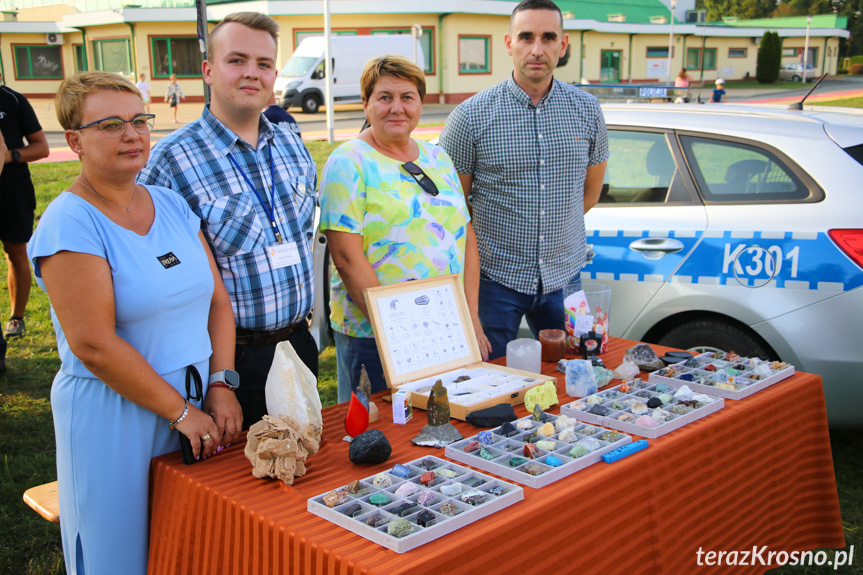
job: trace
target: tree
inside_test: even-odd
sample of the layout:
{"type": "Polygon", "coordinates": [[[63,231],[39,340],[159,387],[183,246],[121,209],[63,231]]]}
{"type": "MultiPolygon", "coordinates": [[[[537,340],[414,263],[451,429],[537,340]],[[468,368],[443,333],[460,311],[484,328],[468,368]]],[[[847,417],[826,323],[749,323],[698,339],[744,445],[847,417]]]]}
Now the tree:
{"type": "Polygon", "coordinates": [[[768,17],[773,13],[777,6],[777,0],[703,0],[697,4],[707,10],[706,21],[720,21],[724,17],[736,17],[739,19],[751,19],[768,17]]]}
{"type": "Polygon", "coordinates": [[[763,35],[757,57],[757,62],[756,77],[759,83],[768,84],[778,81],[781,59],[781,44],[778,33],[768,31],[763,35]]]}

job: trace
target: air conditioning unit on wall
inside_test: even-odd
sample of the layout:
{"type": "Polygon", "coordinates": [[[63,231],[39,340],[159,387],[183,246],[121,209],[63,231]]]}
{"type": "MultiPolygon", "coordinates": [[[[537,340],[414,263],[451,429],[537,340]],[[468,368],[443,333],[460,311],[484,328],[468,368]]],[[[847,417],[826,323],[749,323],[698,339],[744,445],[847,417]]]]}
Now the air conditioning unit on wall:
{"type": "Polygon", "coordinates": [[[64,38],[62,34],[56,33],[46,33],[46,43],[50,45],[64,45],[64,38]]]}

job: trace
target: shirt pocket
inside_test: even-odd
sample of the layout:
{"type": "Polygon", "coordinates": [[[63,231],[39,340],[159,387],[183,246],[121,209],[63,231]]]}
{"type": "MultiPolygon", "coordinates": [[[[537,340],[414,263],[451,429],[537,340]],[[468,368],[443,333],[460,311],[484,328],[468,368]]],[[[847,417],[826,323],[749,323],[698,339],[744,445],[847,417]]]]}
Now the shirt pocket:
{"type": "Polygon", "coordinates": [[[226,257],[246,253],[265,247],[268,242],[265,230],[262,226],[253,202],[248,194],[241,193],[222,197],[202,205],[200,209],[207,233],[216,256],[226,257]]]}
{"type": "MultiPolygon", "coordinates": [[[[317,203],[317,199],[313,180],[301,176],[283,179],[286,194],[281,199],[287,216],[295,219],[301,237],[308,241],[312,241],[315,231],[315,218],[317,203]]],[[[293,225],[291,229],[295,239],[299,239],[293,231],[293,225]]]]}

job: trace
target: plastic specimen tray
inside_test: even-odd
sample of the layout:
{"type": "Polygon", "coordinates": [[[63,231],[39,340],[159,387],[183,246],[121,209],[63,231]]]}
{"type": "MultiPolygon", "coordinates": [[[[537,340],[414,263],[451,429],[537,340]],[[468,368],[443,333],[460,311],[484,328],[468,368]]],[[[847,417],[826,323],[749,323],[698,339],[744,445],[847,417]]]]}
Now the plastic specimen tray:
{"type": "Polygon", "coordinates": [[[796,371],[793,365],[787,365],[781,369],[770,369],[770,375],[766,374],[766,368],[761,368],[765,373],[758,375],[754,371],[760,363],[769,366],[772,362],[755,358],[741,358],[736,361],[726,361],[724,353],[720,359],[709,352],[651,373],[649,377],[650,383],[663,382],[675,385],[687,385],[693,390],[729,399],[740,400],[793,375],[796,371]],[[716,370],[709,371],[704,369],[712,365],[716,370]],[[728,373],[728,367],[738,373],[728,373]]]}
{"type": "MultiPolygon", "coordinates": [[[[656,438],[724,408],[724,399],[707,395],[710,401],[701,402],[686,413],[678,414],[671,411],[679,401],[673,397],[675,393],[684,382],[664,383],[655,384],[637,379],[627,383],[631,388],[626,392],[620,392],[621,384],[593,395],[562,406],[561,413],[573,418],[647,438],[656,438]],[[672,396],[672,401],[661,405],[661,409],[668,413],[668,419],[652,428],[633,423],[641,414],[632,413],[632,405],[636,402],[645,403],[654,397],[658,397],[662,392],[672,396]],[[594,397],[599,400],[598,404],[608,409],[607,415],[600,415],[588,412],[592,405],[588,400],[594,397]],[[663,385],[667,388],[664,392],[663,385]]],[[[653,415],[654,409],[648,408],[645,415],[653,415]]],[[[693,389],[697,394],[701,393],[693,389]]]]}
{"type": "Polygon", "coordinates": [[[506,438],[499,434],[499,427],[492,430],[493,443],[487,445],[480,443],[494,459],[488,460],[481,457],[479,449],[466,453],[465,448],[474,441],[478,441],[478,435],[448,445],[444,451],[447,457],[534,488],[540,488],[583,469],[601,460],[604,454],[632,442],[632,437],[621,433],[577,422],[573,426],[576,436],[575,440],[561,441],[557,424],[558,416],[546,414],[547,420],[555,426],[554,434],[548,437],[537,434],[537,430],[544,424],[532,420],[532,416],[527,416],[512,423],[531,422],[530,429],[517,428],[517,434],[506,438]],[[533,460],[523,455],[525,443],[534,443],[539,440],[546,440],[555,442],[555,448],[548,450],[540,449],[533,460]],[[568,454],[577,444],[587,448],[588,453],[576,458],[568,454]],[[547,465],[546,460],[551,454],[562,462],[559,467],[547,465]],[[525,463],[513,467],[509,462],[514,458],[528,459],[525,463]],[[531,465],[538,475],[531,475],[531,465]]]}
{"type": "Polygon", "coordinates": [[[373,542],[399,553],[406,552],[501,510],[523,499],[523,488],[433,456],[427,456],[403,465],[411,471],[411,477],[404,479],[385,471],[393,483],[390,487],[380,488],[373,485],[374,475],[360,480],[358,493],[348,494],[346,502],[331,508],[324,503],[324,493],[309,499],[307,506],[308,511],[355,533],[373,542]],[[411,522],[412,532],[400,538],[387,534],[388,525],[399,518],[411,522]],[[439,475],[433,486],[427,487],[420,484],[420,475],[428,470],[448,470],[456,475],[450,479],[439,475]],[[406,482],[414,482],[420,491],[404,499],[394,494],[406,482]],[[462,497],[470,490],[476,490],[485,494],[484,500],[474,505],[462,501],[462,497]],[[422,527],[416,517],[423,509],[433,512],[434,519],[422,527]],[[424,506],[416,502],[421,494],[428,491],[435,493],[436,500],[424,506]],[[379,505],[372,504],[369,498],[378,493],[386,494],[391,502],[379,505]],[[447,496],[442,494],[441,487],[459,485],[462,491],[459,495],[447,496]],[[441,507],[448,502],[455,506],[455,515],[447,516],[441,512],[441,507]],[[360,508],[349,515],[351,507],[356,505],[360,508]],[[423,462],[427,462],[429,467],[423,467],[423,462]]]}

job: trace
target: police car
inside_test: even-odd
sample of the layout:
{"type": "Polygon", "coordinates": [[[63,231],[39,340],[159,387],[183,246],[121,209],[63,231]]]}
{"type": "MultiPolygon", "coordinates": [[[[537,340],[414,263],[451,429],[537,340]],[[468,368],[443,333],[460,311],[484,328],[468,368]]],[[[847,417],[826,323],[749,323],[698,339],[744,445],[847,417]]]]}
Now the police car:
{"type": "Polygon", "coordinates": [[[587,241],[592,247],[592,259],[582,270],[582,280],[612,286],[611,335],[693,350],[718,349],[755,357],[778,358],[823,377],[831,426],[863,424],[863,288],[863,203],[859,189],[863,180],[863,115],[830,111],[795,111],[726,105],[603,105],[612,152],[599,204],[586,215],[587,241]]]}

